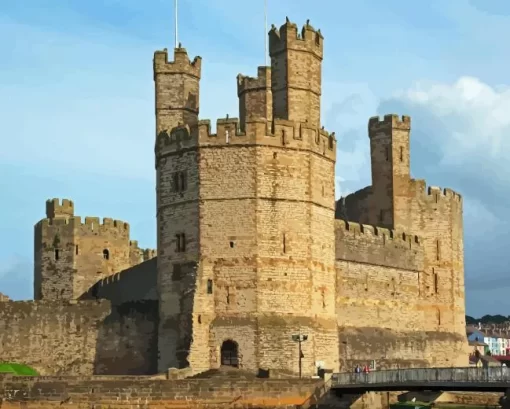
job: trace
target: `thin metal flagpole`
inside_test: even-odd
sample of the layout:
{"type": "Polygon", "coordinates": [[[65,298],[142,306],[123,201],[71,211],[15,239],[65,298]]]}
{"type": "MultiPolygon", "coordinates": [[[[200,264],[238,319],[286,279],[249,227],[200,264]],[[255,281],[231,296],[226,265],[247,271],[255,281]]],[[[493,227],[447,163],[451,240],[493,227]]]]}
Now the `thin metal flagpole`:
{"type": "Polygon", "coordinates": [[[268,40],[267,21],[267,0],[264,0],[264,52],[265,50],[264,58],[264,62],[265,66],[267,66],[268,58],[268,40]]]}
{"type": "Polygon", "coordinates": [[[175,33],[174,31],[175,41],[175,48],[178,48],[178,0],[174,0],[174,19],[175,19],[174,23],[174,27],[175,33]]]}

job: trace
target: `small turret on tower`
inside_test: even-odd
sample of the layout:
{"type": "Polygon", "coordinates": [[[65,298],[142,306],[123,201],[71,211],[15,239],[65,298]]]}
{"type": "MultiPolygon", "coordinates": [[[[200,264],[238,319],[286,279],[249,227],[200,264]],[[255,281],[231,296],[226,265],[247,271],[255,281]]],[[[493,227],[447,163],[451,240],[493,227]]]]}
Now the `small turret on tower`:
{"type": "Polygon", "coordinates": [[[169,132],[174,128],[178,126],[187,125],[192,126],[197,124],[199,111],[199,85],[201,74],[201,57],[195,57],[192,62],[189,58],[185,48],[180,47],[174,49],[174,61],[168,61],[168,53],[167,49],[155,52],[153,62],[154,76],[156,95],[156,121],[157,135],[163,131],[169,132]]]}
{"type": "Polygon", "coordinates": [[[52,219],[62,217],[70,217],[74,216],[74,205],[72,201],[68,199],[62,199],[62,203],[58,198],[54,198],[46,201],[46,218],[52,219]]]}
{"type": "Polygon", "coordinates": [[[373,214],[378,214],[378,225],[385,227],[405,230],[406,225],[401,226],[397,221],[396,213],[397,209],[396,203],[401,198],[405,201],[410,178],[410,140],[411,118],[407,116],[398,117],[398,115],[388,114],[382,120],[378,117],[371,117],[368,124],[368,132],[370,140],[373,201],[373,214]]]}
{"type": "Polygon", "coordinates": [[[299,34],[296,24],[292,23],[287,19],[286,23],[277,29],[273,26],[269,33],[269,51],[271,59],[272,77],[273,117],[304,122],[308,122],[311,126],[320,127],[321,72],[321,67],[323,56],[323,37],[320,30],[316,30],[307,22],[299,34]]]}
{"type": "Polygon", "coordinates": [[[239,74],[237,77],[237,89],[239,100],[240,129],[243,133],[245,130],[246,122],[252,119],[262,119],[267,120],[269,124],[273,118],[272,105],[271,78],[271,68],[262,66],[258,68],[258,74],[256,78],[249,77],[239,74]]]}

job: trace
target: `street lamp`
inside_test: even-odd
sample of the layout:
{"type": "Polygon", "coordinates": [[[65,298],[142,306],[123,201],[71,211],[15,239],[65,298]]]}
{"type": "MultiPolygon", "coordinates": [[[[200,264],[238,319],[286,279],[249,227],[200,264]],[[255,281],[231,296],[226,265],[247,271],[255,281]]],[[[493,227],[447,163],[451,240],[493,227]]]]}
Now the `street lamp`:
{"type": "Polygon", "coordinates": [[[300,334],[301,333],[292,335],[292,339],[293,341],[298,343],[299,361],[299,378],[303,377],[302,376],[302,359],[304,356],[302,352],[302,342],[303,342],[307,341],[308,337],[308,335],[300,334]]]}

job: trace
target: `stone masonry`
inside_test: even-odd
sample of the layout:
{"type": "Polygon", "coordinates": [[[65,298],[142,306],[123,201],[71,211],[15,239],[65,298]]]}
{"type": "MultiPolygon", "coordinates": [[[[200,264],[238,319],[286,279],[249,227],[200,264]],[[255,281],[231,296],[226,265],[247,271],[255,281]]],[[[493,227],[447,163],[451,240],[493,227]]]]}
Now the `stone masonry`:
{"type": "Polygon", "coordinates": [[[53,199],[46,203],[46,218],[35,225],[34,302],[0,302],[1,357],[35,366],[42,374],[79,374],[140,375],[166,371],[170,368],[188,368],[191,375],[228,364],[256,373],[317,375],[318,369],[351,370],[354,365],[374,363],[377,368],[467,365],[469,352],[465,335],[462,197],[451,190],[432,187],[410,177],[410,117],[393,115],[370,118],[368,126],[373,184],[335,202],[334,172],[336,157],[336,137],[322,128],[320,115],[321,79],[324,37],[307,22],[301,31],[288,20],[279,30],[273,26],[269,34],[270,67],[258,67],[256,78],[238,75],[239,118],[219,118],[213,131],[209,120],[199,120],[201,57],[190,59],[180,44],[170,61],[168,50],[155,51],[153,63],[155,88],[156,130],[155,153],[157,209],[157,250],[142,250],[130,237],[127,222],[75,216],[73,201],[53,199]],[[298,335],[306,335],[300,358],[296,339],[298,335]]]}

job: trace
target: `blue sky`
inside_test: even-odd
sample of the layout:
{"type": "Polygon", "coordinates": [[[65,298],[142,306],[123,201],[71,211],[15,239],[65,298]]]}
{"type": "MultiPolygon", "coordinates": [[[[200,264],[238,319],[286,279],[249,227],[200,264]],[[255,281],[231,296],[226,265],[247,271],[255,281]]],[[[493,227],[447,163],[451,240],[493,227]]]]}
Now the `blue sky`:
{"type": "MultiPolygon", "coordinates": [[[[500,313],[510,315],[510,277],[506,256],[509,245],[510,164],[505,153],[510,149],[510,42],[510,2],[503,0],[430,0],[426,2],[363,0],[352,1],[336,0],[268,0],[268,24],[282,25],[286,16],[300,25],[307,19],[325,35],[325,59],[323,65],[323,122],[328,130],[336,131],[338,141],[337,194],[345,194],[371,183],[366,128],[368,118],[376,114],[395,113],[412,115],[412,173],[434,185],[453,187],[464,195],[467,307],[468,314],[500,313]]],[[[153,157],[154,125],[152,58],[154,50],[173,46],[173,0],[1,0],[0,5],[0,140],[0,291],[16,299],[32,298],[33,225],[44,216],[44,201],[50,197],[66,197],[75,200],[77,214],[119,218],[131,223],[132,237],[147,247],[155,247],[155,177],[153,157]]],[[[255,75],[257,66],[264,64],[263,0],[180,0],[180,39],[191,55],[202,55],[201,118],[237,116],[236,74],[255,75]]]]}

